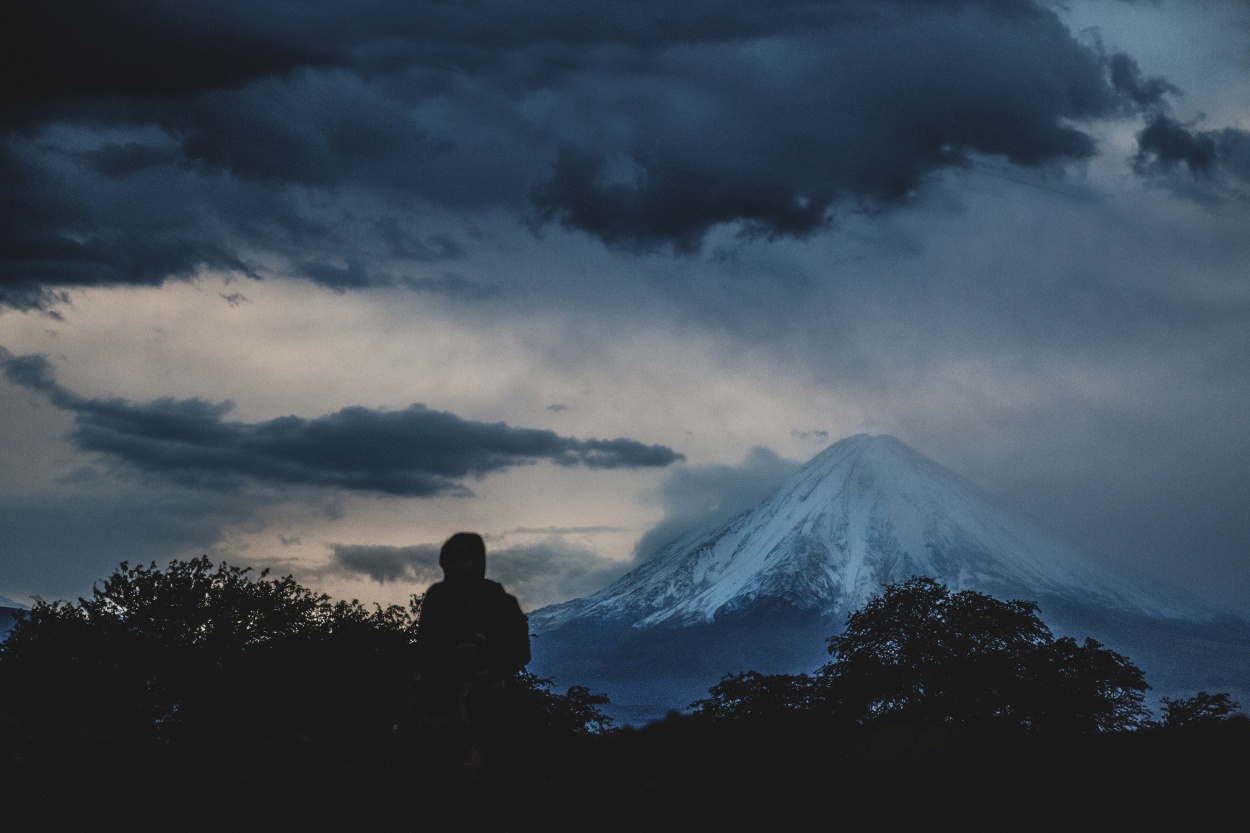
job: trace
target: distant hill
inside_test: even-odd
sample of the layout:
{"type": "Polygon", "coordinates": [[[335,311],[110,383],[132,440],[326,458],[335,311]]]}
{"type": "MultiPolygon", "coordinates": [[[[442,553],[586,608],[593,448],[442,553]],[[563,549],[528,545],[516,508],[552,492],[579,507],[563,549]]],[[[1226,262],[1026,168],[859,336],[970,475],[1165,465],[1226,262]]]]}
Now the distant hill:
{"type": "Polygon", "coordinates": [[[1217,614],[1181,598],[1181,593],[1153,587],[1100,565],[1069,543],[1007,509],[965,479],[890,436],[855,435],[838,442],[818,454],[761,504],[719,525],[686,534],[605,589],[590,596],[531,612],[529,621],[535,634],[533,671],[564,685],[578,683],[610,694],[619,720],[643,723],[702,696],[723,674],[751,669],[769,673],[811,671],[826,660],[825,639],[841,630],[846,616],[877,594],[885,584],[928,575],[956,590],[973,589],[998,597],[1034,600],[1056,634],[1096,638],[1142,666],[1157,694],[1188,694],[1201,687],[1242,695],[1250,682],[1250,622],[1217,614]]]}

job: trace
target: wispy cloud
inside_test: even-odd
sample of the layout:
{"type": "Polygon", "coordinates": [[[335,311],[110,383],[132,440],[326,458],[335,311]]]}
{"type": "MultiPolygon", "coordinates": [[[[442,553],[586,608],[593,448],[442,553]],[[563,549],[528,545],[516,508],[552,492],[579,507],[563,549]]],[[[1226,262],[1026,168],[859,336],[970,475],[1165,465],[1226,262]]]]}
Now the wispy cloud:
{"type": "Polygon", "coordinates": [[[232,403],[166,399],[136,404],[120,399],[83,398],[58,384],[51,364],[43,356],[3,354],[0,359],[8,380],[45,395],[57,407],[73,413],[76,425],[71,437],[78,449],[97,453],[132,469],[184,483],[213,487],[230,485],[242,479],[277,484],[312,486],[417,497],[473,494],[462,481],[514,466],[546,461],[559,465],[606,469],[667,466],[684,458],[670,448],[626,439],[575,439],[544,430],[473,421],[415,404],[397,412],[351,407],[311,419],[289,416],[253,424],[227,421],[232,403]]]}

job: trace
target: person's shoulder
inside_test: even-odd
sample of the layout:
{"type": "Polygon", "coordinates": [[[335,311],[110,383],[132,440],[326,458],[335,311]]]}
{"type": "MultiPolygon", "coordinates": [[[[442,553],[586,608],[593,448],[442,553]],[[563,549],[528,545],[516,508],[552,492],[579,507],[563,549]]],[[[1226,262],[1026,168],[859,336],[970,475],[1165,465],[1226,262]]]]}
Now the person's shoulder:
{"type": "Polygon", "coordinates": [[[483,580],[485,587],[483,591],[497,597],[502,601],[507,601],[519,604],[515,596],[507,592],[507,591],[501,583],[488,579],[483,580]]]}
{"type": "Polygon", "coordinates": [[[497,592],[507,596],[512,597],[512,596],[501,583],[494,581],[488,579],[489,584],[493,585],[493,589],[497,592]]]}

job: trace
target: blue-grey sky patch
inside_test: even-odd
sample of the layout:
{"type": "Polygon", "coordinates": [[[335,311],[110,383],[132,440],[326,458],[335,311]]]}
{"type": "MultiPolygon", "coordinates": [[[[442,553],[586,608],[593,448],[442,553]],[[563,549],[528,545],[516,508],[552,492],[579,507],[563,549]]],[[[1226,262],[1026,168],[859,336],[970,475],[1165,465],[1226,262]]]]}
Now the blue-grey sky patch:
{"type": "Polygon", "coordinates": [[[0,571],[7,594],[29,598],[70,599],[89,594],[92,582],[107,578],[121,562],[166,565],[172,558],[192,558],[207,554],[239,562],[226,550],[224,528],[241,525],[264,525],[263,517],[273,500],[254,493],[242,495],[176,487],[149,489],[137,484],[100,479],[92,483],[65,484],[54,490],[35,490],[20,496],[0,496],[0,571]]]}

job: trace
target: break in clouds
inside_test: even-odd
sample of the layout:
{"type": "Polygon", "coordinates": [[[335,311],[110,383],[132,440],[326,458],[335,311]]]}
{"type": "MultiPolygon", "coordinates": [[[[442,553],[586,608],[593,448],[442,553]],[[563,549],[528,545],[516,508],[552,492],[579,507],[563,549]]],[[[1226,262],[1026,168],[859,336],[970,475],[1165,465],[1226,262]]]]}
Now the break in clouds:
{"type": "Polygon", "coordinates": [[[492,290],[413,272],[451,266],[476,244],[470,233],[435,218],[497,211],[537,230],[556,223],[626,251],[694,252],[717,226],[756,238],[801,237],[832,229],[840,210],[882,210],[906,202],[937,171],[990,155],[1027,167],[1062,165],[1100,152],[1084,125],[1100,119],[1139,119],[1143,125],[1131,165],[1139,174],[1196,187],[1210,200],[1245,196],[1247,134],[1237,128],[1180,124],[1166,110],[1174,86],[1067,29],[1048,6],[1035,0],[854,0],[682,3],[611,0],[572,4],[539,4],[498,0],[436,4],[396,2],[216,3],[209,9],[171,2],[109,4],[65,0],[24,6],[6,27],[5,75],[22,79],[0,98],[0,303],[17,308],[49,308],[72,286],[158,285],[213,269],[254,277],[288,274],[339,290],[388,284],[476,299],[492,290]]]}
{"type": "Polygon", "coordinates": [[[663,467],[684,458],[670,448],[621,438],[607,440],[564,437],[551,431],[472,421],[416,404],[398,412],[352,407],[311,419],[289,416],[256,423],[229,422],[230,402],[164,399],[137,404],[114,398],[104,399],[82,397],[57,384],[51,364],[43,357],[0,355],[7,380],[46,396],[53,405],[74,415],[75,426],[69,438],[80,451],[97,453],[125,468],[191,486],[228,487],[244,481],[290,486],[312,486],[413,497],[472,495],[463,480],[538,461],[597,469],[663,467]]]}

